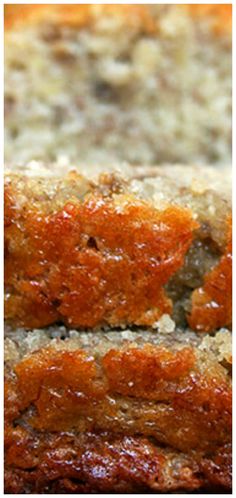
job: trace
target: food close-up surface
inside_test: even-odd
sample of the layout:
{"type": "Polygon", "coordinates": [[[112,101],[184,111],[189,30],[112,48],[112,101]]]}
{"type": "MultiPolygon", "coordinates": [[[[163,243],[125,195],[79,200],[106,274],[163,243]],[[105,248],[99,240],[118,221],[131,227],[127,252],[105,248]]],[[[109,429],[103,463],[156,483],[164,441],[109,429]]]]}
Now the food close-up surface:
{"type": "Polygon", "coordinates": [[[6,494],[150,493],[223,494],[232,492],[232,276],[231,121],[232,5],[183,5],[177,4],[109,5],[9,4],[4,6],[5,42],[4,74],[5,80],[4,264],[5,456],[4,473],[6,494]]]}
{"type": "Polygon", "coordinates": [[[128,5],[42,6],[6,6],[5,75],[6,115],[5,157],[8,162],[13,156],[16,161],[24,162],[33,159],[54,160],[63,155],[68,156],[71,161],[102,162],[104,166],[113,161],[127,161],[140,164],[152,164],[168,162],[230,163],[231,151],[231,13],[229,5],[214,6],[182,5],[128,5]]]}

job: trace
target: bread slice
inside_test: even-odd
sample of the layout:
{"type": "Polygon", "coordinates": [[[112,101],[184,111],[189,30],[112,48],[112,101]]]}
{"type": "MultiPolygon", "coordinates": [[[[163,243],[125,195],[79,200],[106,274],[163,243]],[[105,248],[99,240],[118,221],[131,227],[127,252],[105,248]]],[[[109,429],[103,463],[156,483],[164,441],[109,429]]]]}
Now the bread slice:
{"type": "Polygon", "coordinates": [[[197,161],[201,163],[220,163],[231,162],[231,5],[36,5],[7,5],[5,13],[6,28],[5,49],[5,155],[8,162],[24,162],[33,159],[53,160],[66,155],[72,161],[99,162],[104,165],[116,160],[142,164],[146,163],[179,162],[191,164],[197,161]]]}
{"type": "Polygon", "coordinates": [[[127,166],[126,180],[122,178],[110,168],[110,172],[92,180],[74,171],[65,176],[57,177],[58,172],[55,166],[48,170],[51,175],[36,175],[8,173],[5,180],[5,292],[6,299],[5,318],[13,324],[28,328],[45,326],[58,321],[77,328],[124,327],[128,324],[161,328],[159,320],[166,315],[183,327],[188,321],[192,328],[201,331],[213,331],[224,326],[230,326],[232,313],[231,208],[230,192],[226,188],[228,172],[182,166],[138,169],[127,166]]]}
{"type": "Polygon", "coordinates": [[[124,492],[151,491],[155,492],[188,491],[204,488],[229,490],[231,485],[230,473],[231,465],[230,447],[231,441],[231,333],[224,328],[213,337],[195,333],[190,330],[177,330],[160,334],[142,329],[104,332],[80,332],[56,326],[42,331],[6,330],[5,346],[6,378],[5,416],[6,430],[6,492],[14,493],[77,492],[124,492]]]}

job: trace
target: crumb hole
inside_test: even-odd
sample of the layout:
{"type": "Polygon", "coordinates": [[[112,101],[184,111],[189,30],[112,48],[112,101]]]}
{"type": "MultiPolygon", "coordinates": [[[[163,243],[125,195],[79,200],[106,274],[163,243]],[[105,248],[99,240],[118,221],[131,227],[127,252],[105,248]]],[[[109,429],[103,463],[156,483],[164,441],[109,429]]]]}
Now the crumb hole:
{"type": "Polygon", "coordinates": [[[94,237],[89,237],[88,241],[87,242],[87,247],[97,250],[98,250],[98,248],[96,240],[94,237]]]}

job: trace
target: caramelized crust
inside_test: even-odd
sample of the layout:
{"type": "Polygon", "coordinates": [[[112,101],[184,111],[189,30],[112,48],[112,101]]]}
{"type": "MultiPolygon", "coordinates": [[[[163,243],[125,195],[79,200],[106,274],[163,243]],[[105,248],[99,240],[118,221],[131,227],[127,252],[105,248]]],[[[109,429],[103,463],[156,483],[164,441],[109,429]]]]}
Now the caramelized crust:
{"type": "MultiPolygon", "coordinates": [[[[6,220],[5,231],[6,253],[5,266],[5,277],[6,297],[5,318],[16,324],[31,328],[46,326],[56,321],[61,321],[73,327],[94,327],[106,324],[113,326],[129,323],[140,325],[152,325],[165,313],[171,313],[172,304],[165,294],[163,287],[174,273],[183,265],[184,256],[192,241],[192,232],[198,225],[193,219],[190,211],[173,204],[161,211],[125,192],[108,193],[106,181],[99,188],[91,187],[89,191],[81,196],[81,184],[86,181],[75,175],[72,178],[74,192],[66,197],[67,180],[59,187],[59,202],[55,194],[45,200],[46,195],[32,185],[31,193],[27,196],[21,183],[22,179],[16,176],[6,182],[5,213],[6,220]]],[[[118,188],[114,182],[113,188],[118,188]]]]}
{"type": "MultiPolygon", "coordinates": [[[[196,359],[192,348],[184,348],[180,351],[174,353],[164,348],[158,348],[147,344],[141,349],[131,349],[127,351],[122,351],[110,350],[104,358],[103,363],[106,375],[108,379],[110,389],[123,395],[129,395],[149,399],[157,399],[160,395],[160,385],[166,381],[172,382],[187,376],[194,367],[196,359]]],[[[161,396],[163,399],[163,392],[161,396]]]]}
{"type": "Polygon", "coordinates": [[[160,448],[153,442],[141,437],[115,437],[110,434],[93,434],[81,435],[72,434],[40,434],[29,432],[19,426],[7,430],[6,441],[5,493],[70,493],[112,492],[121,493],[146,491],[150,492],[193,491],[210,485],[211,489],[217,488],[222,491],[230,489],[230,448],[226,446],[221,449],[219,457],[212,456],[207,460],[199,453],[184,455],[169,449],[160,448]]]}
{"type": "Polygon", "coordinates": [[[5,465],[6,493],[23,493],[135,492],[144,491],[151,492],[191,491],[201,489],[230,490],[231,484],[231,386],[229,357],[231,334],[223,330],[214,337],[202,336],[187,330],[164,335],[149,331],[80,332],[72,331],[70,335],[64,327],[52,327],[48,330],[29,332],[6,330],[5,348],[6,372],[5,395],[5,465]]]}
{"type": "Polygon", "coordinates": [[[209,332],[221,327],[222,326],[230,326],[232,321],[232,219],[229,220],[228,241],[225,253],[222,257],[219,263],[210,273],[205,276],[203,287],[195,290],[192,295],[192,308],[191,313],[188,319],[190,327],[196,330],[209,332]]]}
{"type": "Polygon", "coordinates": [[[182,451],[193,449],[212,451],[220,445],[230,442],[231,408],[231,389],[227,371],[215,360],[203,353],[191,347],[183,347],[179,350],[172,351],[162,346],[147,345],[140,348],[125,345],[120,349],[112,349],[101,355],[95,354],[79,349],[66,349],[62,340],[56,345],[43,348],[26,356],[16,364],[6,384],[6,422],[20,418],[36,429],[47,431],[66,431],[74,429],[84,432],[96,430],[131,435],[137,433],[155,438],[159,443],[164,443],[182,451]]]}

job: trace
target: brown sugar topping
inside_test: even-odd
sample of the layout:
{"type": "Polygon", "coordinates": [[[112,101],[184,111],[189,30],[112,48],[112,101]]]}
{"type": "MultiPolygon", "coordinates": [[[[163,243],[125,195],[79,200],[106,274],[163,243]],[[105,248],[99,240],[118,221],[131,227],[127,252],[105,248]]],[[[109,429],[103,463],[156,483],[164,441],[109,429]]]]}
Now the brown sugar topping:
{"type": "Polygon", "coordinates": [[[43,327],[59,320],[72,327],[95,327],[106,323],[112,326],[128,323],[140,325],[151,325],[165,313],[171,313],[172,306],[163,289],[170,277],[182,266],[185,254],[191,243],[193,231],[198,225],[192,218],[190,211],[173,205],[160,212],[151,206],[128,195],[118,195],[111,199],[98,192],[90,193],[80,202],[75,196],[61,208],[49,214],[32,202],[19,207],[17,195],[7,193],[5,211],[7,221],[5,229],[6,254],[5,285],[7,289],[5,317],[16,324],[28,327],[43,327]]]}
{"type": "Polygon", "coordinates": [[[82,432],[93,430],[108,430],[115,433],[122,431],[126,434],[140,433],[149,436],[153,436],[181,450],[185,450],[197,447],[214,447],[216,443],[224,441],[230,435],[231,411],[231,390],[223,371],[218,364],[210,363],[203,372],[195,352],[190,346],[174,352],[162,347],[148,346],[139,349],[129,346],[122,350],[113,349],[100,358],[80,349],[64,350],[52,347],[40,350],[27,356],[16,365],[14,371],[16,375],[14,382],[10,382],[6,394],[5,406],[6,410],[6,423],[19,417],[21,412],[28,423],[35,429],[52,431],[77,429],[82,432]],[[16,408],[14,414],[11,409],[12,399],[16,408]],[[184,426],[186,437],[182,437],[181,431],[184,426]],[[132,427],[128,424],[132,420],[132,427]]]}
{"type": "Polygon", "coordinates": [[[163,381],[175,381],[180,378],[186,376],[195,365],[195,356],[192,348],[184,348],[180,351],[172,352],[164,348],[157,348],[147,344],[143,349],[137,349],[133,348],[126,351],[120,351],[112,350],[107,353],[103,361],[103,365],[107,376],[110,388],[116,392],[125,395],[129,395],[151,399],[155,399],[161,389],[163,381]]]}

